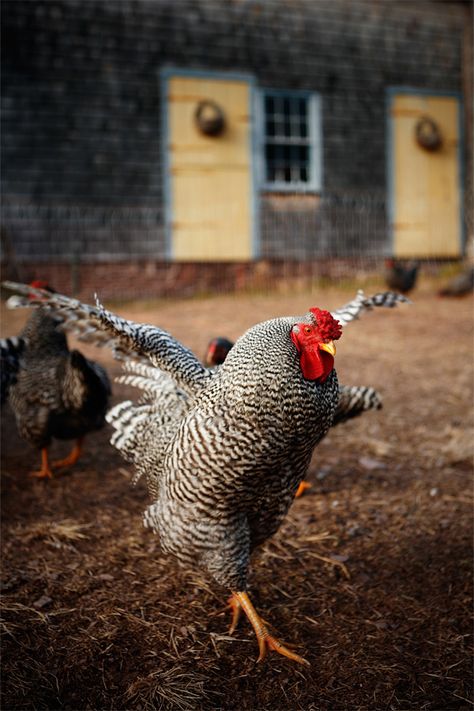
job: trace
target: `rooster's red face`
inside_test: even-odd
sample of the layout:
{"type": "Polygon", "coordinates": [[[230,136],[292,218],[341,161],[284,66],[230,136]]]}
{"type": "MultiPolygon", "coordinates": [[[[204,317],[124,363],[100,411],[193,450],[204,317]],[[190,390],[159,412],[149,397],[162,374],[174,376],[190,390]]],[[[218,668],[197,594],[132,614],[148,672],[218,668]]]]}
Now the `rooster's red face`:
{"type": "Polygon", "coordinates": [[[336,352],[334,341],[342,336],[342,330],[340,325],[328,311],[312,308],[310,311],[315,323],[298,323],[293,326],[290,335],[300,355],[300,364],[304,377],[309,380],[316,380],[323,383],[332,371],[336,352]]]}

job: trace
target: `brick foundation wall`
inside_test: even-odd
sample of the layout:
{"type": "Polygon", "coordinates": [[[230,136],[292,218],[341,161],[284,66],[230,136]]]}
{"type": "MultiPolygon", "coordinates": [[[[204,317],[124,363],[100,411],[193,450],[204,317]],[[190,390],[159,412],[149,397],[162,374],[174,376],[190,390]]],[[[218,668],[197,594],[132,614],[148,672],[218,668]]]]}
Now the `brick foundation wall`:
{"type": "MultiPolygon", "coordinates": [[[[345,280],[360,282],[368,278],[382,279],[385,262],[379,258],[367,257],[354,259],[323,259],[304,261],[262,260],[251,263],[167,263],[150,260],[124,263],[113,262],[109,263],[72,265],[63,263],[26,263],[15,266],[4,264],[2,268],[2,278],[29,283],[36,279],[45,280],[61,293],[72,295],[91,304],[96,291],[101,300],[124,300],[141,298],[186,297],[211,293],[225,293],[242,290],[273,291],[288,291],[308,288],[319,279],[339,284],[345,280]]],[[[422,266],[423,273],[436,274],[445,262],[425,262],[422,266]]]]}

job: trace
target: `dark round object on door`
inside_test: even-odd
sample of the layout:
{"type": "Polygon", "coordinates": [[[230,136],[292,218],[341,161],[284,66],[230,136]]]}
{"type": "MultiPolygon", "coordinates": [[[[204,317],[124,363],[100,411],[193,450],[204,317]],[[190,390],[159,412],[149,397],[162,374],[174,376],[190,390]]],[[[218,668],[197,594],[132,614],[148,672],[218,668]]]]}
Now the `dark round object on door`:
{"type": "Polygon", "coordinates": [[[217,103],[211,100],[203,100],[198,103],[194,116],[194,119],[199,131],[205,135],[215,137],[221,135],[225,127],[225,116],[223,111],[217,103]]]}
{"type": "Polygon", "coordinates": [[[437,123],[429,117],[424,116],[418,120],[415,127],[415,134],[417,143],[424,149],[433,152],[438,150],[442,145],[442,137],[440,129],[437,123]]]}

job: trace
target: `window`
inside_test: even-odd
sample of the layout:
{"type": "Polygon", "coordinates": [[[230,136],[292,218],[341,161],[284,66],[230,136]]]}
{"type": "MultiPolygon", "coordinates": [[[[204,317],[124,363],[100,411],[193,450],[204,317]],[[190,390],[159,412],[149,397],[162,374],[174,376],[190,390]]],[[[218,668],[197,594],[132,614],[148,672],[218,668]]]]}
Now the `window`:
{"type": "Polygon", "coordinates": [[[321,190],[320,101],[316,95],[305,92],[291,92],[263,90],[260,95],[261,153],[261,182],[264,188],[272,190],[294,191],[321,190]]]}

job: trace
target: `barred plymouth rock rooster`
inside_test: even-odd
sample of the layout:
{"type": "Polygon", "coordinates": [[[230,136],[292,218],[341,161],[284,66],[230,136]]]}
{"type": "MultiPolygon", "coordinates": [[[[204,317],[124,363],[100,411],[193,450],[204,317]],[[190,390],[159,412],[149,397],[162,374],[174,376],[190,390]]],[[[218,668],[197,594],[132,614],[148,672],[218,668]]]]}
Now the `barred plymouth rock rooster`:
{"type": "Polygon", "coordinates": [[[257,634],[261,661],[269,648],[301,664],[307,661],[278,641],[256,611],[247,593],[247,574],[252,551],[276,532],[309,465],[313,449],[332,425],[339,401],[339,387],[334,366],[335,340],[340,338],[343,325],[374,305],[394,305],[405,298],[389,293],[367,299],[361,294],[345,308],[333,313],[313,307],[303,316],[276,318],[254,326],[238,339],[222,365],[212,370],[205,368],[194,354],[160,328],[124,320],[100,306],[91,308],[62,296],[37,293],[44,303],[61,312],[65,320],[75,319],[77,332],[90,334],[96,328],[106,332],[120,355],[131,351],[147,358],[158,372],[143,363],[135,367],[134,377],[147,379],[150,400],[141,404],[121,403],[108,414],[115,431],[113,443],[147,480],[154,502],[145,511],[145,524],[160,535],[161,548],[175,555],[182,565],[195,567],[231,591],[232,632],[243,609],[257,634]],[[160,391],[163,384],[170,407],[157,406],[152,391],[160,391]]]}
{"type": "Polygon", "coordinates": [[[42,463],[39,471],[32,472],[32,476],[40,478],[52,478],[51,468],[64,468],[74,464],[80,456],[83,438],[88,433],[104,426],[111,392],[109,379],[104,369],[96,363],[87,359],[77,350],[69,351],[65,334],[58,329],[61,320],[43,308],[39,308],[31,316],[19,337],[1,340],[0,345],[2,360],[2,385],[14,414],[20,436],[41,450],[42,463]],[[49,464],[48,449],[53,438],[64,439],[77,439],[73,449],[67,458],[49,464]]]}

